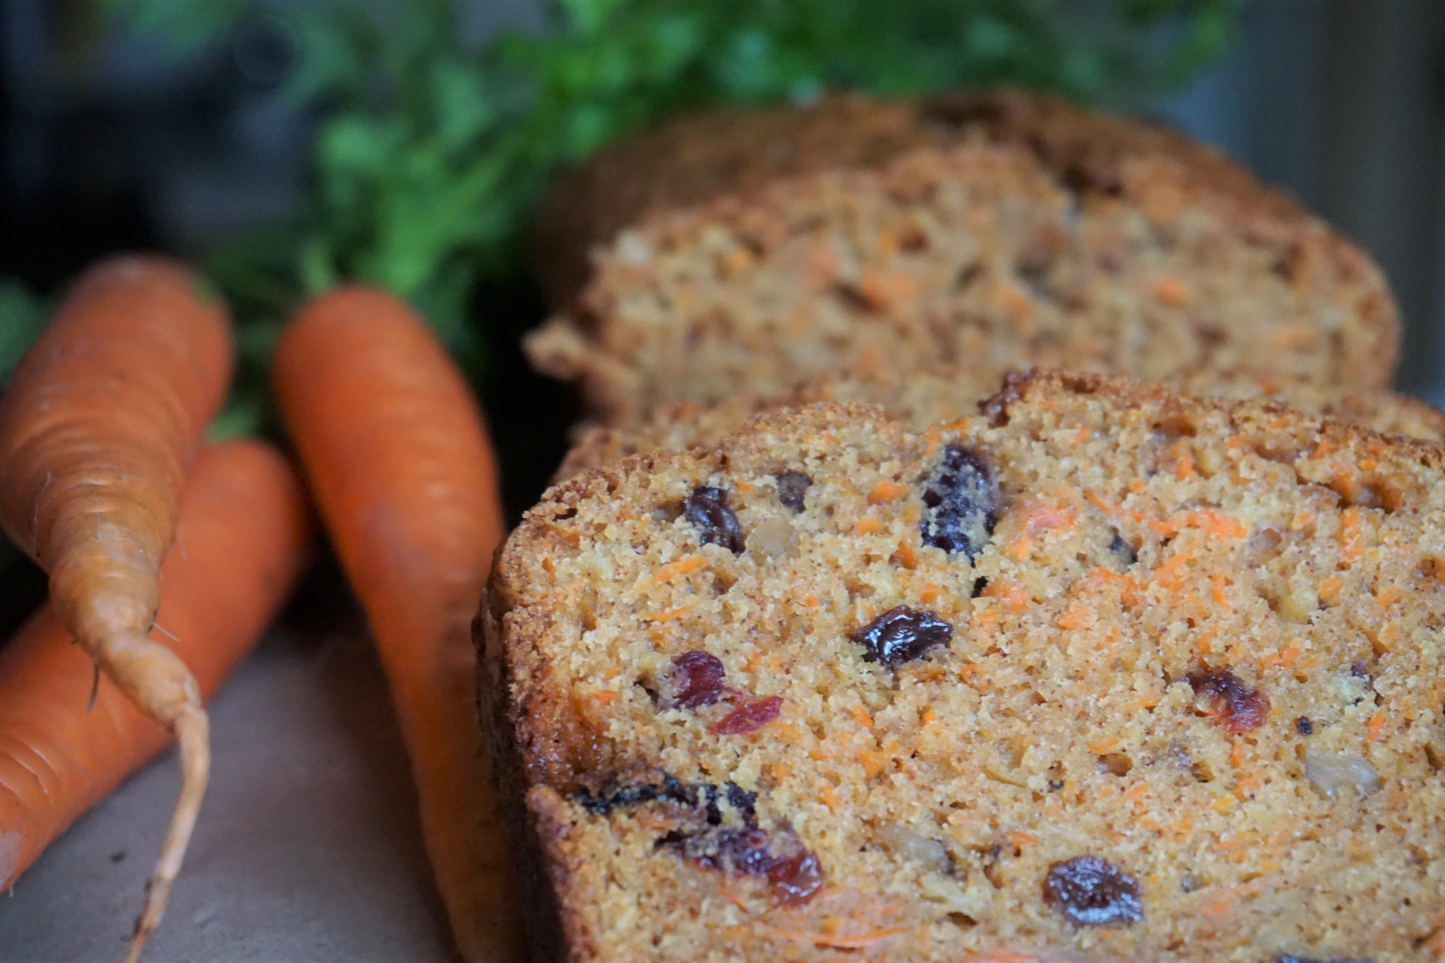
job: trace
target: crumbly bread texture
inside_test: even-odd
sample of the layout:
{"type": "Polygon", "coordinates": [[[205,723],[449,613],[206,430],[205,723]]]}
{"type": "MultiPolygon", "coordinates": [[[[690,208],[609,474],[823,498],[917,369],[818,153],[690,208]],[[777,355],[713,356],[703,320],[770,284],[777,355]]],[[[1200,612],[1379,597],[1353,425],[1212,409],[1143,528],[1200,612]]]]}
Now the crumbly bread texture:
{"type": "Polygon", "coordinates": [[[930,363],[967,363],[995,369],[1038,365],[1128,374],[1155,381],[1196,369],[1250,368],[1318,383],[1370,388],[1386,385],[1396,349],[1396,309],[1380,273],[1358,248],[1221,156],[1167,129],[1079,110],[1054,99],[1014,92],[908,102],[829,98],[812,107],[751,114],[728,112],[689,118],[606,152],[561,187],[545,226],[541,271],[564,300],[561,312],[526,340],[528,356],[543,371],[580,382],[601,421],[633,422],[661,402],[721,400],[739,392],[776,394],[810,373],[841,367],[915,369],[930,363]]]}
{"type": "MultiPolygon", "coordinates": [[[[574,443],[553,477],[557,482],[585,469],[605,466],[628,456],[659,449],[679,450],[690,447],[711,447],[742,426],[751,416],[776,408],[828,401],[878,403],[890,417],[916,430],[976,413],[980,404],[997,391],[1005,374],[970,366],[936,365],[902,374],[889,370],[824,372],[805,379],[781,396],[738,395],[709,406],[695,401],[663,404],[640,421],[624,425],[585,424],[576,429],[574,443]]],[[[1246,371],[1199,371],[1175,378],[1174,387],[1186,394],[1242,400],[1269,398],[1302,410],[1362,424],[1384,434],[1397,434],[1438,443],[1445,442],[1445,413],[1418,399],[1384,390],[1350,390],[1314,384],[1299,376],[1267,379],[1246,371]]]]}
{"type": "Polygon", "coordinates": [[[1037,374],[1012,380],[984,414],[917,434],[886,418],[876,406],[825,404],[763,415],[711,450],[643,455],[552,488],[505,543],[479,622],[488,709],[504,727],[548,886],[534,903],[556,959],[598,960],[1189,961],[1421,961],[1445,953],[1445,665],[1445,450],[1258,402],[1194,401],[1115,379],[1037,374]]]}

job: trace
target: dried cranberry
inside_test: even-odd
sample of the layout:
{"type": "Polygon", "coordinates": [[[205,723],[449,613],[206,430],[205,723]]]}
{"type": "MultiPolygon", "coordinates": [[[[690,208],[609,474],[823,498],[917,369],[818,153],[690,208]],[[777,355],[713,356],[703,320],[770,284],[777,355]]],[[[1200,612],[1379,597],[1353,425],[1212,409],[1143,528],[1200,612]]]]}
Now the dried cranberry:
{"type": "Polygon", "coordinates": [[[786,471],[776,475],[779,500],[781,504],[795,512],[803,512],[805,505],[805,496],[807,489],[813,484],[813,478],[803,473],[795,471],[786,471]]]}
{"type": "Polygon", "coordinates": [[[823,869],[812,851],[803,849],[790,857],[779,860],[769,867],[766,874],[771,884],[771,901],[773,905],[796,905],[804,903],[819,891],[823,884],[823,869]]]}
{"type": "Polygon", "coordinates": [[[952,626],[927,610],[918,611],[905,606],[898,606],[881,615],[872,622],[850,634],[850,639],[865,648],[864,660],[880,662],[891,668],[921,656],[928,648],[949,642],[954,631],[952,626]]]}
{"type": "Polygon", "coordinates": [[[721,488],[698,486],[687,498],[684,507],[684,518],[701,530],[701,544],[718,544],[736,554],[743,552],[745,547],[745,537],[737,517],[729,506],[727,491],[721,488]]]}
{"type": "Polygon", "coordinates": [[[926,510],[921,526],[923,542],[952,554],[963,552],[971,563],[989,540],[996,522],[999,497],[999,490],[988,461],[980,452],[952,444],[944,448],[942,459],[924,482],[923,500],[926,510]]]}
{"type": "Polygon", "coordinates": [[[1188,674],[1187,679],[1197,697],[1202,696],[1209,698],[1211,714],[1231,733],[1251,731],[1263,725],[1271,705],[1268,696],[1247,686],[1227,666],[1218,670],[1202,669],[1188,674]]]}
{"type": "Polygon", "coordinates": [[[1050,865],[1042,886],[1044,900],[1073,924],[1084,925],[1130,924],[1142,921],[1143,915],[1139,884],[1131,875],[1103,859],[1092,856],[1080,856],[1050,865]]]}
{"type": "Polygon", "coordinates": [[[723,693],[726,670],[723,663],[716,657],[704,651],[692,650],[675,657],[668,679],[673,689],[672,705],[688,708],[694,708],[715,703],[723,693]]]}
{"type": "Polygon", "coordinates": [[[718,800],[726,799],[728,806],[740,816],[746,825],[753,827],[756,823],[756,807],[757,793],[744,790],[733,782],[728,782],[722,791],[714,786],[703,786],[707,822],[711,825],[720,825],[723,821],[723,812],[718,800]]]}
{"type": "Polygon", "coordinates": [[[758,828],[728,829],[710,828],[694,834],[670,832],[655,844],[674,848],[685,858],[704,868],[735,874],[768,878],[771,890],[771,902],[775,905],[796,905],[807,901],[822,888],[824,873],[813,851],[804,847],[791,828],[784,824],[781,831],[771,835],[758,828]]]}
{"type": "Polygon", "coordinates": [[[756,731],[769,721],[778,717],[783,699],[779,696],[772,696],[756,699],[740,694],[741,704],[709,728],[710,732],[719,735],[730,735],[751,733],[756,731]]]}

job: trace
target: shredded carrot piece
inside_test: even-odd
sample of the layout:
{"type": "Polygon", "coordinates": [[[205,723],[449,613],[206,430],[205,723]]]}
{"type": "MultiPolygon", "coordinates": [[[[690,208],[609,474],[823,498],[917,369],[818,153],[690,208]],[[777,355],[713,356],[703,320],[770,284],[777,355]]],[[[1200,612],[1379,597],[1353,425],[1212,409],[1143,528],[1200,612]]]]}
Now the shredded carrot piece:
{"type": "Polygon", "coordinates": [[[795,942],[812,944],[817,946],[841,949],[857,949],[866,947],[885,939],[906,932],[903,927],[876,928],[858,936],[849,936],[766,927],[767,933],[795,942]]]}
{"type": "Polygon", "coordinates": [[[819,243],[808,253],[806,276],[808,286],[815,289],[825,288],[832,284],[836,278],[839,267],[839,257],[830,243],[824,241],[819,243]]]}
{"type": "Polygon", "coordinates": [[[982,667],[972,663],[966,663],[960,667],[959,672],[960,679],[967,685],[981,693],[986,691],[990,687],[984,678],[982,667]]]}
{"type": "Polygon", "coordinates": [[[1288,326],[1280,329],[1271,334],[1268,340],[1275,346],[1290,349],[1295,349],[1308,347],[1314,343],[1318,334],[1314,325],[1310,324],[1302,324],[1288,326]]]}
{"type": "Polygon", "coordinates": [[[826,784],[822,784],[818,790],[820,801],[829,809],[830,813],[835,811],[838,800],[836,795],[831,787],[826,784]]]}
{"type": "Polygon", "coordinates": [[[803,604],[809,607],[815,607],[819,605],[819,599],[814,593],[809,593],[801,599],[803,604]]]}
{"type": "Polygon", "coordinates": [[[920,716],[920,726],[926,726],[937,720],[937,717],[933,710],[926,708],[920,716]]]}
{"type": "Polygon", "coordinates": [[[897,251],[899,247],[898,233],[890,227],[883,227],[878,234],[878,245],[877,249],[881,259],[885,260],[893,256],[897,251]]]}
{"type": "Polygon", "coordinates": [[[1189,300],[1189,292],[1185,283],[1177,278],[1173,277],[1164,277],[1157,282],[1154,293],[1158,300],[1170,306],[1177,307],[1181,306],[1189,300]]]}
{"type": "Polygon", "coordinates": [[[1379,741],[1382,739],[1383,731],[1388,715],[1385,709],[1380,709],[1371,717],[1367,724],[1367,728],[1371,741],[1379,741]]]}
{"type": "Polygon", "coordinates": [[[694,598],[680,606],[657,613],[640,616],[643,622],[660,622],[672,620],[684,614],[696,605],[698,599],[694,598]]]}
{"type": "Polygon", "coordinates": [[[868,504],[874,506],[888,503],[907,493],[910,488],[906,485],[885,479],[879,482],[870,493],[867,498],[868,504]]]}
{"type": "Polygon", "coordinates": [[[1254,790],[1258,784],[1259,779],[1257,774],[1252,773],[1237,779],[1231,791],[1239,801],[1245,802],[1252,798],[1254,790]]]}
{"type": "Polygon", "coordinates": [[[616,690],[600,690],[594,690],[591,694],[591,698],[598,703],[605,705],[609,704],[617,698],[620,693],[616,690]]]}
{"type": "Polygon", "coordinates": [[[919,599],[921,603],[926,604],[934,602],[939,598],[942,591],[940,587],[932,583],[926,583],[922,588],[920,592],[919,599]]]}
{"type": "Polygon", "coordinates": [[[1021,612],[1027,609],[1032,601],[1031,595],[1020,584],[1004,579],[995,579],[990,581],[980,594],[984,597],[997,599],[1004,610],[1013,613],[1021,612]]]}
{"type": "Polygon", "coordinates": [[[1025,321],[1032,314],[1033,305],[1029,298],[1013,284],[1001,279],[996,283],[994,293],[996,299],[1015,322],[1025,321]]]}
{"type": "Polygon", "coordinates": [[[1123,507],[1094,492],[1085,492],[1086,499],[1107,513],[1127,518],[1144,525],[1162,537],[1167,537],[1177,534],[1175,526],[1166,521],[1148,516],[1141,512],[1123,507]]]}
{"type": "Polygon", "coordinates": [[[872,517],[862,517],[856,522],[854,528],[856,534],[863,535],[877,533],[883,531],[884,527],[881,521],[872,517]]]}
{"type": "Polygon", "coordinates": [[[1185,512],[1185,523],[1191,527],[1203,528],[1210,533],[1224,537],[1235,538],[1243,538],[1249,531],[1239,522],[1212,509],[1185,512]]]}
{"type": "Polygon", "coordinates": [[[1229,795],[1218,798],[1210,804],[1209,808],[1219,814],[1227,814],[1233,810],[1239,801],[1233,795],[1229,795]]]}
{"type": "Polygon", "coordinates": [[[706,564],[706,559],[700,555],[690,555],[666,565],[657,570],[652,579],[653,584],[662,584],[678,576],[687,574],[700,568],[706,564]]]}
{"type": "Polygon", "coordinates": [[[887,291],[884,279],[875,271],[865,269],[861,274],[857,287],[857,292],[861,297],[871,308],[880,309],[885,306],[887,299],[887,291]]]}
{"type": "Polygon", "coordinates": [[[1248,743],[1241,740],[1235,742],[1231,748],[1229,759],[1230,765],[1237,768],[1242,764],[1248,749],[1248,743]]]}
{"type": "Polygon", "coordinates": [[[1183,576],[1177,570],[1194,559],[1193,551],[1182,551],[1172,556],[1160,565],[1151,575],[1151,581],[1157,582],[1170,590],[1177,590],[1181,587],[1183,576]]]}
{"type": "Polygon", "coordinates": [[[1025,498],[1011,510],[1010,515],[1017,530],[1004,549],[1014,558],[1020,560],[1027,558],[1031,545],[1031,536],[1036,531],[1059,530],[1071,530],[1078,525],[1073,506],[1060,505],[1033,498],[1025,498]]]}
{"type": "Polygon", "coordinates": [[[1194,475],[1194,460],[1191,453],[1186,452],[1177,459],[1173,472],[1175,478],[1180,481],[1185,481],[1194,475]]]}
{"type": "Polygon", "coordinates": [[[1004,837],[1015,849],[1023,849],[1038,844],[1038,840],[1035,836],[1023,831],[1012,831],[1004,833],[1004,837]]]}
{"type": "Polygon", "coordinates": [[[1106,736],[1087,744],[1089,751],[1096,755],[1101,755],[1108,752],[1119,744],[1118,738],[1111,736],[1106,736]]]}
{"type": "Polygon", "coordinates": [[[888,765],[888,760],[883,753],[874,750],[864,749],[858,749],[856,755],[863,768],[867,778],[874,778],[882,773],[888,765]]]}
{"type": "Polygon", "coordinates": [[[917,280],[910,274],[901,270],[894,270],[885,275],[883,282],[886,291],[893,299],[905,299],[913,297],[918,293],[919,287],[917,280]]]}
{"type": "Polygon", "coordinates": [[[779,718],[773,720],[772,725],[782,732],[790,745],[795,745],[801,740],[802,736],[801,732],[795,727],[789,723],[779,718]]]}
{"type": "Polygon", "coordinates": [[[861,726],[872,729],[874,721],[866,708],[860,704],[854,706],[850,709],[850,713],[853,717],[861,726]]]}
{"type": "Polygon", "coordinates": [[[881,349],[877,344],[870,344],[860,353],[854,364],[855,368],[862,374],[870,374],[876,371],[882,364],[885,358],[881,349]]]}
{"type": "Polygon", "coordinates": [[[1363,534],[1361,530],[1361,524],[1360,513],[1356,507],[1352,506],[1341,512],[1340,526],[1338,537],[1346,562],[1356,562],[1363,556],[1363,534]]]}
{"type": "Polygon", "coordinates": [[[1301,647],[1298,641],[1292,641],[1288,646],[1274,657],[1273,663],[1283,668],[1287,668],[1291,667],[1298,657],[1301,651],[1301,647]]]}
{"type": "Polygon", "coordinates": [[[1223,573],[1217,572],[1210,574],[1209,578],[1211,585],[1211,595],[1216,604],[1226,609],[1232,609],[1225,588],[1227,580],[1223,573]]]}
{"type": "Polygon", "coordinates": [[[716,889],[717,894],[744,912],[748,912],[748,908],[742,898],[719,885],[716,889]]]}
{"type": "Polygon", "coordinates": [[[751,673],[756,672],[762,661],[762,654],[758,651],[754,651],[748,658],[744,665],[744,671],[751,673]]]}
{"type": "Polygon", "coordinates": [[[1058,627],[1066,631],[1073,631],[1081,628],[1086,625],[1093,610],[1092,606],[1081,600],[1073,602],[1057,620],[1058,627]]]}

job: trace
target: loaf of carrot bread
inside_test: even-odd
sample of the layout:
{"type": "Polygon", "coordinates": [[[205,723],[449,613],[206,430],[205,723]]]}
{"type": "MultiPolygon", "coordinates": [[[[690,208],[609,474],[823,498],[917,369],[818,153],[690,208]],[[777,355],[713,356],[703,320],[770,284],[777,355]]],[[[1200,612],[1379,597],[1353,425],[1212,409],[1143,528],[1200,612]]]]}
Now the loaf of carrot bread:
{"type": "Polygon", "coordinates": [[[1396,349],[1396,314],[1386,285],[1366,255],[1287,199],[1212,151],[1159,127],[1085,112],[1044,96],[1006,94],[944,97],[922,103],[837,98],[771,113],[726,112],[689,118],[605,152],[559,188],[543,230],[542,272],[559,303],[559,314],[527,340],[528,355],[542,371],[581,382],[600,420],[629,423],[668,400],[715,402],[740,392],[773,394],[814,372],[840,367],[912,369],[938,361],[1000,369],[1039,365],[1129,374],[1156,381],[1199,369],[1246,368],[1327,385],[1372,388],[1386,385],[1396,349]]]}
{"type": "MultiPolygon", "coordinates": [[[[823,372],[806,379],[781,395],[739,395],[711,405],[694,402],[674,402],[658,406],[645,419],[621,425],[586,424],[576,429],[574,443],[554,476],[559,481],[587,468],[602,467],[624,457],[652,450],[710,446],[740,428],[749,417],[769,409],[826,401],[879,403],[890,417],[918,430],[978,412],[979,404],[997,391],[1005,375],[970,365],[933,365],[904,373],[888,370],[823,372]]],[[[1439,443],[1445,441],[1445,414],[1423,401],[1381,389],[1351,390],[1316,384],[1298,376],[1267,378],[1235,370],[1205,371],[1175,377],[1172,385],[1183,393],[1240,400],[1268,398],[1302,410],[1362,424],[1382,433],[1398,434],[1439,443]]]]}
{"type": "Polygon", "coordinates": [[[1012,379],[981,415],[915,433],[871,406],[830,403],[764,413],[713,448],[636,456],[554,486],[505,543],[479,621],[485,698],[538,846],[537,935],[550,958],[573,960],[1214,961],[1424,961],[1445,954],[1445,649],[1445,449],[1291,411],[1269,402],[1196,401],[1117,379],[1040,374],[1012,379]]]}

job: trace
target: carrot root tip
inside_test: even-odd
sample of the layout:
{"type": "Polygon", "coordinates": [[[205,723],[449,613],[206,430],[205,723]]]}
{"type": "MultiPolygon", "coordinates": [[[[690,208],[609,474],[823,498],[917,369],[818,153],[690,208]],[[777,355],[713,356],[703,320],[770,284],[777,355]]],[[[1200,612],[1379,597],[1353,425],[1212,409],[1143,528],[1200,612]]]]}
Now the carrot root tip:
{"type": "Polygon", "coordinates": [[[197,819],[209,776],[210,757],[208,715],[198,704],[189,704],[174,718],[171,728],[178,742],[182,771],[182,785],[175,809],[152,876],[147,885],[146,899],[127,950],[125,963],[135,963],[150,935],[160,923],[171,889],[178,874],[197,819]]]}

